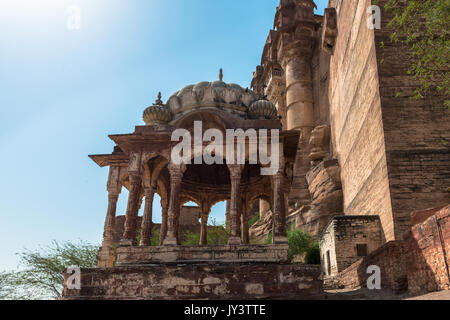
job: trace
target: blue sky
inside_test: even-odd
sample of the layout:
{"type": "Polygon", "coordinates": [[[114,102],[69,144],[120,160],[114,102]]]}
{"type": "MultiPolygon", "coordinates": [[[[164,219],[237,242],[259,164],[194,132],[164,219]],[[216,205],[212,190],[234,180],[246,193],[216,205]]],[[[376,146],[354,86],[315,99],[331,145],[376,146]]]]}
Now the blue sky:
{"type": "MultiPolygon", "coordinates": [[[[163,93],[163,99],[167,99],[172,93],[191,83],[217,80],[219,68],[224,68],[224,81],[237,83],[248,88],[254,68],[259,63],[263,47],[279,0],[188,0],[1,0],[0,5],[0,166],[2,172],[0,190],[0,270],[17,268],[16,252],[49,244],[53,239],[61,241],[81,239],[100,244],[107,205],[106,181],[109,170],[100,168],[88,158],[88,154],[111,153],[113,145],[106,135],[133,132],[135,125],[142,125],[142,111],[153,103],[159,90],[163,93]],[[72,31],[67,28],[68,6],[77,5],[81,10],[81,29],[72,31]]],[[[213,209],[212,216],[221,222],[224,218],[224,205],[220,204],[213,209]]],[[[125,213],[127,193],[124,188],[118,206],[118,214],[125,213]]],[[[154,222],[160,222],[159,201],[155,201],[154,222]]],[[[321,14],[329,0],[315,1],[321,14]]]]}

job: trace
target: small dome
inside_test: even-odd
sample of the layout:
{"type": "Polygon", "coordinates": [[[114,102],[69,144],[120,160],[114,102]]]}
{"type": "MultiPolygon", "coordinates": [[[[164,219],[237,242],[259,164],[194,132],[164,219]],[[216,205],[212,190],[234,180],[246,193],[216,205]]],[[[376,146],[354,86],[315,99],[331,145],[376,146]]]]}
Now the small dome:
{"type": "Polygon", "coordinates": [[[278,112],[274,104],[268,100],[266,99],[262,99],[256,101],[251,104],[248,110],[250,116],[255,117],[259,119],[265,119],[276,120],[278,117],[278,112]]]}
{"type": "Polygon", "coordinates": [[[202,107],[207,107],[220,106],[226,109],[229,108],[241,108],[244,113],[250,104],[257,100],[257,97],[254,92],[248,89],[247,90],[236,84],[229,84],[219,80],[220,81],[208,82],[201,82],[197,84],[188,86],[173,94],[169,99],[167,103],[170,111],[175,115],[186,110],[202,107]]]}
{"type": "Polygon", "coordinates": [[[149,126],[154,125],[160,125],[169,123],[172,119],[172,115],[169,109],[166,105],[163,105],[161,98],[161,93],[159,93],[158,98],[153,106],[148,107],[144,112],[143,117],[144,122],[149,126]]]}

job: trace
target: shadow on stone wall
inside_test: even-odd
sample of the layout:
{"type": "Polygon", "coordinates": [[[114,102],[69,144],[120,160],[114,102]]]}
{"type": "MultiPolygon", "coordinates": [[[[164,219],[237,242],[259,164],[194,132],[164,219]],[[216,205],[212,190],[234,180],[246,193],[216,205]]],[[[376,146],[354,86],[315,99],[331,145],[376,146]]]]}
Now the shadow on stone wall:
{"type": "Polygon", "coordinates": [[[334,277],[324,279],[324,286],[325,290],[340,290],[344,289],[355,294],[360,290],[367,287],[367,281],[370,276],[367,272],[368,267],[372,265],[380,266],[381,272],[381,286],[383,291],[387,290],[397,294],[407,293],[411,296],[416,296],[438,291],[450,289],[450,278],[449,274],[450,254],[450,206],[416,213],[412,215],[412,220],[415,224],[405,236],[403,241],[390,241],[364,258],[358,261],[334,277]]]}

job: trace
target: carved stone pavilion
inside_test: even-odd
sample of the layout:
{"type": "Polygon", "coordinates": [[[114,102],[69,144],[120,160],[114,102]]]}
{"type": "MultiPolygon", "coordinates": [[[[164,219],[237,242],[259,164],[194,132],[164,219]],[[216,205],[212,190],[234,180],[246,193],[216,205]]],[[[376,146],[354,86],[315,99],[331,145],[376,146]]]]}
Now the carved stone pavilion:
{"type": "MultiPolygon", "coordinates": [[[[265,128],[269,134],[273,128],[281,130],[281,123],[274,105],[262,96],[236,85],[222,82],[222,69],[219,82],[204,82],[187,86],[170,97],[166,104],[162,102],[160,94],[154,105],[144,111],[145,126],[137,126],[134,133],[109,136],[116,144],[113,154],[89,156],[101,167],[109,166],[109,176],[107,186],[109,203],[104,230],[103,244],[98,256],[98,267],[110,267],[138,263],[197,261],[269,261],[278,262],[287,260],[286,212],[288,196],[292,179],[292,165],[295,159],[299,132],[294,130],[279,132],[280,150],[279,169],[273,176],[261,174],[261,164],[251,164],[249,152],[252,148],[250,139],[245,139],[246,164],[227,163],[225,151],[220,162],[206,165],[201,158],[200,164],[193,158],[192,164],[176,164],[171,161],[172,148],[180,141],[172,141],[172,133],[178,129],[188,130],[194,138],[194,121],[201,121],[203,130],[216,129],[225,137],[227,129],[257,130],[265,128]],[[212,206],[221,201],[229,201],[230,209],[227,220],[230,230],[228,245],[211,248],[184,248],[180,246],[180,209],[186,202],[195,202],[200,208],[201,229],[200,246],[207,246],[207,220],[212,206]],[[273,246],[250,246],[248,221],[250,205],[259,198],[270,202],[274,212],[273,227],[273,246]],[[116,204],[123,186],[129,193],[124,232],[117,249],[114,239],[116,204]],[[160,247],[150,247],[153,214],[152,208],[155,192],[161,196],[162,220],[160,235],[160,247]],[[145,204],[141,225],[138,225],[138,211],[144,198],[145,204]]],[[[222,151],[231,147],[224,138],[222,151]]],[[[268,143],[267,150],[271,150],[271,138],[267,137],[268,143]]],[[[231,146],[237,155],[237,143],[231,146]]],[[[204,147],[212,143],[203,142],[204,147]]]]}
{"type": "MultiPolygon", "coordinates": [[[[190,85],[172,95],[164,105],[160,93],[157,101],[143,112],[144,126],[136,126],[134,134],[110,135],[116,146],[111,154],[89,156],[101,167],[109,167],[108,190],[108,205],[102,246],[98,254],[98,268],[81,270],[82,289],[70,288],[65,278],[64,299],[209,299],[265,298],[270,291],[270,297],[322,298],[319,266],[288,265],[288,243],[286,231],[286,220],[288,197],[293,178],[292,169],[301,132],[294,130],[283,130],[276,107],[263,96],[237,85],[223,82],[222,69],[218,81],[190,85]],[[258,150],[261,135],[239,141],[215,141],[214,157],[219,160],[211,164],[198,160],[198,152],[192,144],[192,163],[176,163],[172,158],[172,150],[179,141],[172,141],[172,133],[179,128],[195,136],[195,125],[201,121],[203,132],[212,129],[226,137],[227,130],[265,130],[265,143],[270,159],[277,155],[278,165],[272,175],[263,175],[261,168],[270,167],[271,163],[253,160],[252,154],[258,150]],[[273,244],[250,244],[248,219],[251,204],[260,199],[268,202],[273,213],[273,244]],[[227,200],[226,222],[229,227],[228,244],[207,245],[208,219],[212,205],[227,200]],[[198,203],[201,225],[199,246],[182,246],[181,242],[183,205],[188,202],[198,203]],[[153,227],[152,207],[155,193],[161,196],[162,221],[158,246],[150,246],[153,227]],[[129,191],[128,201],[123,233],[117,242],[116,205],[123,186],[129,191]],[[234,149],[234,159],[237,160],[238,146],[245,150],[245,161],[238,162],[227,156],[227,150],[234,149]],[[138,217],[139,208],[145,199],[143,218],[138,217]],[[278,140],[271,140],[275,131],[278,140]]],[[[203,142],[204,148],[212,142],[203,142]]]]}

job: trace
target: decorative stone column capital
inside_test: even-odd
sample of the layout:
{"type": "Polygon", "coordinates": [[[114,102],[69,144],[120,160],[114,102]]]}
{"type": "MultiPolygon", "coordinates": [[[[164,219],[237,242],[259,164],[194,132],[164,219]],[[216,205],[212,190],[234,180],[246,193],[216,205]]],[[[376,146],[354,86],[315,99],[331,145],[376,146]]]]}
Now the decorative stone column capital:
{"type": "Polygon", "coordinates": [[[308,61],[311,59],[314,49],[315,42],[315,38],[308,36],[300,36],[292,42],[288,40],[283,40],[283,45],[279,54],[279,59],[284,70],[286,70],[286,67],[289,62],[294,59],[303,59],[308,61]]]}
{"type": "Polygon", "coordinates": [[[112,191],[108,192],[108,198],[109,202],[117,202],[119,196],[119,192],[110,192],[112,191]]]}
{"type": "Polygon", "coordinates": [[[230,176],[231,180],[240,180],[241,178],[242,171],[243,169],[243,165],[228,165],[228,168],[230,172],[230,176]]]}
{"type": "Polygon", "coordinates": [[[121,170],[120,166],[115,165],[111,165],[109,169],[109,173],[107,185],[107,191],[112,194],[115,193],[120,194],[122,186],[121,181],[121,170]]]}
{"type": "Polygon", "coordinates": [[[200,213],[200,218],[202,222],[207,221],[209,217],[209,213],[200,213]]]}
{"type": "Polygon", "coordinates": [[[144,188],[144,193],[145,197],[152,197],[154,194],[156,190],[156,188],[155,188],[151,186],[151,187],[144,188]]]}
{"type": "Polygon", "coordinates": [[[181,181],[184,173],[186,170],[186,165],[184,164],[179,164],[181,165],[170,163],[169,162],[168,168],[170,176],[171,181],[181,181]]]}
{"type": "Polygon", "coordinates": [[[139,172],[129,172],[129,175],[130,187],[137,185],[140,185],[142,181],[141,180],[141,176],[139,172]]]}
{"type": "Polygon", "coordinates": [[[273,176],[274,180],[274,182],[282,182],[285,177],[285,175],[283,169],[279,169],[281,170],[278,170],[276,174],[273,176]]]}
{"type": "Polygon", "coordinates": [[[161,206],[163,210],[166,209],[168,209],[169,205],[169,200],[166,198],[161,198],[160,203],[161,206]]]}

